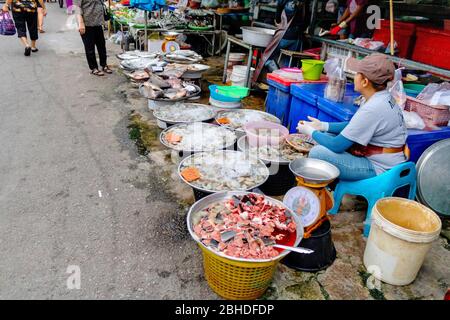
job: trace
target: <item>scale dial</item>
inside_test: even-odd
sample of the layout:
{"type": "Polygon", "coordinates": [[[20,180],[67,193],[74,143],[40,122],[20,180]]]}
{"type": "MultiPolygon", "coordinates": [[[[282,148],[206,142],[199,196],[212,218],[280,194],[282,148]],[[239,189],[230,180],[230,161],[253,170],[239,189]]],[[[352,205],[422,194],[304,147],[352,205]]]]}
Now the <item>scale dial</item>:
{"type": "Polygon", "coordinates": [[[307,227],[312,225],[316,222],[320,215],[321,211],[321,207],[320,200],[314,192],[305,187],[298,186],[293,188],[288,191],[283,200],[283,203],[295,213],[299,216],[301,220],[304,227],[307,227]]]}

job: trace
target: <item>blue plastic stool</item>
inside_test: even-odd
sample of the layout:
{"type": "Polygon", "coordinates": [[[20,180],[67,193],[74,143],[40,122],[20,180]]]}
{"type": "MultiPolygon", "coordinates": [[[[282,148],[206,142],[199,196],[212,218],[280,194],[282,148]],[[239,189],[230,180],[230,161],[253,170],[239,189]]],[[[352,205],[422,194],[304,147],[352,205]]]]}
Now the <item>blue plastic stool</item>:
{"type": "Polygon", "coordinates": [[[334,207],[327,213],[332,214],[338,214],[340,204],[344,195],[347,194],[363,196],[368,202],[368,207],[366,217],[364,224],[364,236],[367,237],[370,231],[371,217],[372,209],[376,202],[378,200],[382,198],[392,196],[397,189],[409,185],[409,199],[414,199],[416,192],[416,170],[414,162],[406,162],[392,168],[384,173],[372,178],[356,181],[340,181],[337,185],[334,194],[334,207]]]}

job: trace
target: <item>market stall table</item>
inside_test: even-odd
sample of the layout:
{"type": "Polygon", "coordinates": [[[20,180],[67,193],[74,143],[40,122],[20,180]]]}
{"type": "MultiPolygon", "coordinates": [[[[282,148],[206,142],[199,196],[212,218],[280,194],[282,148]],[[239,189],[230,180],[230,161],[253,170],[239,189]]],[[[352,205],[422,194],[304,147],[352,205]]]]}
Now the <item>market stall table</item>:
{"type": "Polygon", "coordinates": [[[236,37],[228,35],[227,38],[227,48],[226,52],[224,65],[223,82],[224,84],[226,82],[227,74],[227,70],[229,58],[231,47],[231,43],[233,43],[246,49],[249,50],[249,53],[247,65],[247,71],[245,81],[246,86],[249,88],[251,87],[251,81],[252,79],[250,78],[251,70],[252,59],[251,58],[253,54],[253,50],[256,49],[262,49],[262,47],[255,46],[247,43],[240,39],[236,37]]]}

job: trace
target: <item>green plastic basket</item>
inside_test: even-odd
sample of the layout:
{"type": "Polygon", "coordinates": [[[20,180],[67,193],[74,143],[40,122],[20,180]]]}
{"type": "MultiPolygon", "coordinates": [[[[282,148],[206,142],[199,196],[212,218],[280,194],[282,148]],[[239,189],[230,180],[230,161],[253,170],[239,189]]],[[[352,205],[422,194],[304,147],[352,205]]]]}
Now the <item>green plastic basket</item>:
{"type": "Polygon", "coordinates": [[[248,96],[249,92],[249,88],[244,87],[240,86],[219,86],[221,87],[217,87],[218,93],[225,96],[233,98],[237,98],[241,99],[248,96]]]}

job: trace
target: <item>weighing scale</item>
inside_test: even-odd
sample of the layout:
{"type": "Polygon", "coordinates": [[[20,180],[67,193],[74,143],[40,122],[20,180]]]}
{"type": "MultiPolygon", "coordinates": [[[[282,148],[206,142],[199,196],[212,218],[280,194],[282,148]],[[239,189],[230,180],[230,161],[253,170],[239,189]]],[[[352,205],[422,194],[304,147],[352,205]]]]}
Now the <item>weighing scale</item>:
{"type": "Polygon", "coordinates": [[[326,187],[338,177],[340,173],[338,169],[333,165],[327,162],[321,160],[308,158],[299,158],[290,163],[290,169],[296,177],[298,186],[288,191],[284,199],[285,204],[300,216],[305,229],[305,233],[304,238],[309,238],[312,232],[321,226],[323,222],[328,220],[327,212],[333,207],[334,203],[333,198],[330,192],[326,187]]]}
{"type": "Polygon", "coordinates": [[[162,51],[166,53],[173,52],[179,50],[180,50],[180,46],[176,41],[177,36],[181,34],[177,32],[167,32],[163,34],[164,38],[164,40],[162,43],[161,47],[162,51]]]}
{"type": "Polygon", "coordinates": [[[298,186],[291,189],[287,192],[283,200],[284,204],[299,215],[304,227],[304,234],[301,246],[314,250],[314,253],[308,255],[297,253],[291,253],[283,259],[283,263],[290,267],[300,270],[310,272],[315,272],[326,268],[333,263],[336,256],[336,252],[331,237],[331,225],[327,213],[332,208],[334,204],[333,198],[330,192],[326,187],[339,176],[340,172],[335,166],[329,163],[318,159],[306,158],[300,158],[291,162],[289,167],[296,177],[298,186]]]}

